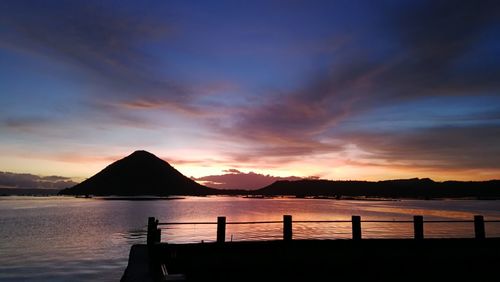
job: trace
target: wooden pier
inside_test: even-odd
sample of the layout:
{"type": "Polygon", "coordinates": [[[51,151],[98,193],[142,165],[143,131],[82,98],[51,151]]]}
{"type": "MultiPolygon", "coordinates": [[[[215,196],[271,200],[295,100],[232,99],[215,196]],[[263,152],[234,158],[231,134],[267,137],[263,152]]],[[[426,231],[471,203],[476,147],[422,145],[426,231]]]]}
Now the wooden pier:
{"type": "MultiPolygon", "coordinates": [[[[216,222],[162,223],[154,218],[149,218],[147,245],[135,246],[136,250],[148,251],[149,275],[153,281],[179,280],[192,281],[318,281],[368,279],[374,281],[416,280],[427,281],[438,281],[455,279],[477,281],[498,281],[497,267],[500,263],[500,238],[486,238],[485,223],[499,223],[500,221],[487,221],[481,216],[475,216],[473,220],[442,220],[424,221],[423,216],[414,216],[413,221],[362,220],[360,216],[352,216],[352,220],[338,221],[295,221],[295,223],[319,223],[342,222],[352,224],[352,240],[293,240],[293,221],[291,215],[284,215],[282,221],[242,222],[227,222],[225,217],[218,217],[216,222]],[[217,224],[216,241],[212,243],[182,244],[161,243],[161,226],[175,224],[217,224]],[[283,223],[283,240],[243,242],[225,242],[226,224],[268,224],[271,223],[283,223]],[[362,239],[362,223],[413,223],[414,239],[362,239]],[[474,225],[475,238],[453,239],[434,239],[424,238],[424,224],[449,224],[451,223],[469,223],[474,225]]],[[[130,263],[121,281],[140,281],[132,278],[134,274],[130,263]]],[[[131,263],[135,254],[131,251],[131,263]]]]}

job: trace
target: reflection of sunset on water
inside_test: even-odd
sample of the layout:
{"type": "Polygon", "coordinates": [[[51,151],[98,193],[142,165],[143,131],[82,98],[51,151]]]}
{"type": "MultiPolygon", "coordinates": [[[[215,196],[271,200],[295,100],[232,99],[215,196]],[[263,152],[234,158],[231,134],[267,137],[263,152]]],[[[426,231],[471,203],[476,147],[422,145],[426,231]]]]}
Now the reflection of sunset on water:
{"type": "MultiPolygon", "coordinates": [[[[292,215],[294,221],[323,220],[342,221],[351,220],[351,215],[360,215],[365,220],[412,221],[414,215],[423,215],[425,220],[471,220],[480,210],[487,220],[500,219],[500,214],[493,201],[487,204],[478,206],[481,201],[419,201],[415,200],[393,201],[363,201],[283,198],[261,199],[253,199],[218,197],[204,197],[202,198],[188,198],[182,201],[195,204],[199,207],[203,207],[204,213],[189,213],[185,220],[180,219],[176,222],[216,222],[217,216],[226,215],[228,222],[281,221],[284,214],[292,215]],[[213,211],[214,207],[218,212],[213,211]]],[[[344,239],[351,238],[351,224],[342,222],[334,223],[293,223],[294,239],[344,239]]],[[[258,240],[273,240],[282,238],[282,224],[278,223],[271,224],[227,225],[226,234],[226,240],[230,241],[232,236],[234,241],[258,240]]],[[[168,242],[186,242],[215,241],[215,225],[194,225],[171,225],[162,231],[162,240],[168,242]]],[[[363,232],[363,238],[413,238],[413,223],[376,223],[362,222],[363,232]]],[[[426,223],[424,229],[425,237],[473,237],[473,223],[426,223]]],[[[486,223],[486,230],[491,236],[500,235],[500,223],[486,223]]],[[[160,221],[166,221],[159,215],[160,221]]]]}

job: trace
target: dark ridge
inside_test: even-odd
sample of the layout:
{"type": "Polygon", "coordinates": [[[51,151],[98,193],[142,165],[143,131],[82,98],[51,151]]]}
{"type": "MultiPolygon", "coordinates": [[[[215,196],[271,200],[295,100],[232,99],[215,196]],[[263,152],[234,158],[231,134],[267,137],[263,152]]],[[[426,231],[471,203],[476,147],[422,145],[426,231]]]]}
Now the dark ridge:
{"type": "Polygon", "coordinates": [[[44,196],[57,195],[60,190],[59,189],[37,188],[0,188],[0,196],[16,195],[19,196],[44,196]]]}
{"type": "Polygon", "coordinates": [[[216,190],[199,184],[182,174],[165,161],[146,151],[136,151],[130,155],[109,165],[97,174],[79,184],[63,190],[58,194],[65,195],[87,195],[108,196],[112,195],[123,196],[129,196],[148,195],[157,196],[180,195],[206,195],[216,193],[216,190]]]}
{"type": "Polygon", "coordinates": [[[470,181],[466,182],[458,181],[454,181],[436,182],[428,178],[414,178],[412,179],[388,180],[375,182],[363,181],[304,180],[292,181],[278,181],[268,186],[255,191],[256,194],[265,195],[291,195],[299,197],[312,196],[331,196],[339,198],[360,196],[373,197],[398,198],[420,198],[424,199],[435,198],[464,198],[468,197],[480,199],[496,199],[500,198],[500,180],[480,181],[470,181]]]}

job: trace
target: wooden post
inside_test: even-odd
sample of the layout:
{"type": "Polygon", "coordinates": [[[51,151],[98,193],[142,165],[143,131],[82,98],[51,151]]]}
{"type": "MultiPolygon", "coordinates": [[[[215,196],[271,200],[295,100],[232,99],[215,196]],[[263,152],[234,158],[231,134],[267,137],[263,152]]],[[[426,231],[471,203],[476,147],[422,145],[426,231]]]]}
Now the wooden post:
{"type": "Polygon", "coordinates": [[[361,226],[361,217],[359,216],[352,216],[352,236],[354,240],[360,240],[362,239],[361,226]]]}
{"type": "Polygon", "coordinates": [[[224,243],[225,241],[226,223],[226,217],[222,216],[219,216],[217,219],[217,243],[224,243]]]}
{"type": "Polygon", "coordinates": [[[149,217],[148,219],[147,236],[147,245],[152,245],[154,241],[156,231],[155,233],[155,217],[149,217]]]}
{"type": "Polygon", "coordinates": [[[154,235],[155,233],[154,239],[154,243],[160,243],[161,241],[161,229],[158,228],[159,220],[156,220],[154,226],[154,235]]]}
{"type": "Polygon", "coordinates": [[[419,215],[415,215],[417,216],[414,216],[414,238],[418,240],[420,240],[424,239],[424,231],[423,220],[423,216],[419,215]]]}
{"type": "Polygon", "coordinates": [[[291,241],[292,239],[292,216],[290,215],[283,215],[283,240],[287,241],[291,241]]]}
{"type": "Polygon", "coordinates": [[[475,238],[478,239],[485,239],[485,230],[484,219],[482,215],[476,215],[474,216],[474,220],[475,238]]]}

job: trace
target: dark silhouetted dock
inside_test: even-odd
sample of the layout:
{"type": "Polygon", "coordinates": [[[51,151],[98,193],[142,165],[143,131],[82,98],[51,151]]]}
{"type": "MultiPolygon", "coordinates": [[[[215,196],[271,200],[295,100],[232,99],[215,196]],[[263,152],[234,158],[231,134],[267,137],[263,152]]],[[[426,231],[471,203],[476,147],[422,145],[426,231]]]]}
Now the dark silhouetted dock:
{"type": "Polygon", "coordinates": [[[149,218],[148,231],[148,245],[133,245],[128,267],[121,281],[141,281],[135,273],[139,272],[155,281],[179,280],[190,281],[345,281],[349,280],[388,281],[453,281],[498,281],[497,268],[500,264],[500,238],[487,238],[485,232],[485,223],[496,223],[500,221],[485,221],[482,216],[475,216],[473,220],[458,220],[424,221],[422,216],[415,216],[413,221],[387,221],[387,223],[414,223],[414,239],[362,239],[361,224],[365,222],[378,222],[382,223],[386,221],[362,221],[359,216],[353,216],[352,221],[300,221],[301,223],[310,222],[352,222],[352,240],[294,240],[292,232],[292,216],[285,215],[283,219],[283,240],[243,242],[225,242],[225,224],[246,224],[277,223],[273,221],[259,222],[226,222],[225,218],[220,216],[216,223],[200,222],[196,224],[217,224],[217,241],[212,243],[182,244],[161,243],[159,226],[171,224],[187,224],[185,223],[160,223],[154,218],[149,218]],[[449,224],[454,222],[474,224],[476,238],[452,239],[432,239],[424,238],[424,225],[428,223],[449,224]],[[147,264],[142,263],[147,252],[147,264]],[[136,263],[142,264],[139,270],[136,263]]]}

